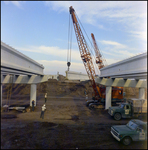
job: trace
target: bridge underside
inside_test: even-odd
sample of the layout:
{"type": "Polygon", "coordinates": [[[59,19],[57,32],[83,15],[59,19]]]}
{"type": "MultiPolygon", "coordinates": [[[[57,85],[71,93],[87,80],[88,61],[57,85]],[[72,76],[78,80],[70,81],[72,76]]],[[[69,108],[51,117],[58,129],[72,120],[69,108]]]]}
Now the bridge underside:
{"type": "Polygon", "coordinates": [[[48,79],[50,75],[2,75],[1,73],[1,83],[4,84],[11,84],[9,83],[18,84],[35,84],[48,81],[48,79]]]}
{"type": "Polygon", "coordinates": [[[96,83],[98,83],[102,85],[109,86],[125,87],[129,87],[142,88],[147,88],[147,80],[145,79],[130,79],[116,78],[101,78],[99,77],[95,79],[96,83]]]}

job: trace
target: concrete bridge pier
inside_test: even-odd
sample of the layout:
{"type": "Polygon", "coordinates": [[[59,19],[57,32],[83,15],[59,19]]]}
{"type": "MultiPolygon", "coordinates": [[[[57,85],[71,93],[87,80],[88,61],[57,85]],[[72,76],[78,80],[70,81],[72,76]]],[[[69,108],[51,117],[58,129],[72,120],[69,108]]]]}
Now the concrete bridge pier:
{"type": "Polygon", "coordinates": [[[111,107],[111,101],[112,87],[110,86],[106,86],[106,96],[105,105],[105,109],[109,109],[107,108],[111,107]]]}
{"type": "Polygon", "coordinates": [[[2,82],[1,84],[1,108],[2,106],[2,82]]]}
{"type": "Polygon", "coordinates": [[[139,88],[139,99],[145,99],[145,88],[139,88]]]}
{"type": "Polygon", "coordinates": [[[36,96],[37,85],[35,84],[31,84],[30,98],[30,106],[32,106],[32,100],[34,100],[35,101],[35,105],[33,106],[36,106],[36,96]]]}

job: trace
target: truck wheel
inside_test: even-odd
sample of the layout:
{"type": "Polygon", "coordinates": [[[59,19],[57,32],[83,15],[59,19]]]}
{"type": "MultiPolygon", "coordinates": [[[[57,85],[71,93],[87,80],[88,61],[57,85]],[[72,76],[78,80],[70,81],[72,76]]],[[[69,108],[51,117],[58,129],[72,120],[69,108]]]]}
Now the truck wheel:
{"type": "Polygon", "coordinates": [[[121,114],[119,113],[115,113],[114,118],[116,120],[121,120],[121,114]]]}
{"type": "Polygon", "coordinates": [[[25,110],[21,111],[24,113],[27,111],[25,110]]]}
{"type": "Polygon", "coordinates": [[[133,140],[129,137],[124,137],[124,139],[122,141],[123,144],[126,145],[130,145],[130,144],[132,141],[133,140]]]}
{"type": "Polygon", "coordinates": [[[88,107],[90,103],[91,102],[86,102],[86,106],[88,107]]]}
{"type": "Polygon", "coordinates": [[[94,109],[94,105],[93,107],[92,103],[89,104],[89,109],[92,109],[90,110],[94,109]]]}

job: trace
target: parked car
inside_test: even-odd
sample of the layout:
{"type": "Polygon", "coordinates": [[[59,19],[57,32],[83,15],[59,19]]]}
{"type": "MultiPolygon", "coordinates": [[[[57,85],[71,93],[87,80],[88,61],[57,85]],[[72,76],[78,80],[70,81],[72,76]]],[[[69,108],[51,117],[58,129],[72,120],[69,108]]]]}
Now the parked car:
{"type": "Polygon", "coordinates": [[[138,119],[134,119],[130,120],[126,125],[115,125],[111,127],[111,133],[116,140],[123,143],[124,145],[128,145],[133,141],[143,141],[147,140],[147,122],[144,122],[138,119]]]}

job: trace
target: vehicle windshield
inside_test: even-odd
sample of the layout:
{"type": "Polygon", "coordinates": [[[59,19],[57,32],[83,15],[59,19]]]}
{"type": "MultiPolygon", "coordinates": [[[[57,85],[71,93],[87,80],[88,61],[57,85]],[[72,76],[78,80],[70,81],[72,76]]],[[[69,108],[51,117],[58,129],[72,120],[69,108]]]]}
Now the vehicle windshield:
{"type": "Polygon", "coordinates": [[[130,129],[135,130],[137,129],[138,125],[131,121],[130,120],[127,124],[127,125],[130,129]]]}
{"type": "Polygon", "coordinates": [[[120,108],[124,108],[124,104],[120,104],[119,106],[120,108]]]}

